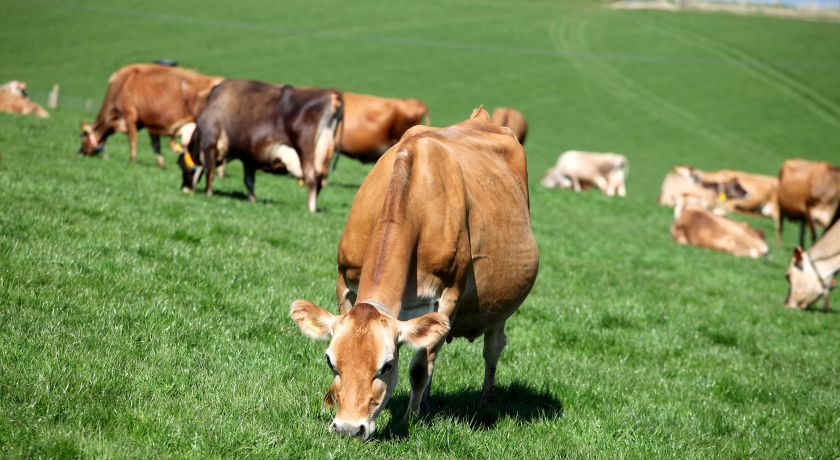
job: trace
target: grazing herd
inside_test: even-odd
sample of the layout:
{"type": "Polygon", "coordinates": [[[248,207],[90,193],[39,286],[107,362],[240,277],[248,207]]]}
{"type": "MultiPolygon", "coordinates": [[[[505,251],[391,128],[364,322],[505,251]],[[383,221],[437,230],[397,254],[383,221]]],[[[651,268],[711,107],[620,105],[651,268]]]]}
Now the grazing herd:
{"type": "MultiPolygon", "coordinates": [[[[395,99],[326,89],[226,79],[164,64],[130,64],[111,74],[104,101],[93,124],[82,123],[80,155],[102,154],[107,138],[116,131],[128,134],[131,162],[136,161],[138,130],[148,129],[159,167],[165,167],[159,139],[166,135],[179,157],[183,191],[194,191],[204,176],[206,194],[213,194],[213,179],[229,159],[242,161],[248,200],[255,201],[255,171],[291,175],[307,188],[307,210],[317,211],[317,198],[339,153],[365,163],[376,163],[357,192],[338,246],[336,290],[337,316],[304,299],[291,303],[290,315],[304,336],[331,341],[324,357],[334,379],[324,400],[338,409],[331,430],[367,439],[374,433],[376,417],[385,406],[398,382],[398,348],[404,343],[417,350],[409,366],[410,396],[408,412],[417,414],[428,398],[435,361],[444,343],[456,337],[484,338],[485,377],[480,404],[491,405],[495,371],[506,341],[505,323],[527,296],[537,277],[539,254],[531,227],[528,181],[524,144],[528,128],[524,115],[512,108],[498,108],[490,115],[480,107],[465,121],[445,128],[431,128],[428,107],[419,99],[395,99]]],[[[665,177],[658,203],[675,208],[671,236],[676,243],[704,247],[744,257],[766,257],[770,250],[763,232],[726,216],[730,211],[773,218],[779,242],[784,219],[800,222],[800,241],[786,274],[791,287],[784,305],[805,309],[822,295],[826,310],[840,262],[840,194],[840,170],[827,163],[794,159],[783,162],[778,178],[731,170],[706,172],[689,166],[677,166],[665,177]],[[803,250],[807,226],[815,243],[817,226],[828,230],[809,250],[803,250]]],[[[630,163],[623,154],[574,151],[564,152],[540,182],[544,187],[583,190],[594,186],[608,196],[625,196],[630,163]]],[[[0,111],[14,105],[20,113],[48,114],[26,97],[25,83],[14,81],[0,87],[0,111]]]]}

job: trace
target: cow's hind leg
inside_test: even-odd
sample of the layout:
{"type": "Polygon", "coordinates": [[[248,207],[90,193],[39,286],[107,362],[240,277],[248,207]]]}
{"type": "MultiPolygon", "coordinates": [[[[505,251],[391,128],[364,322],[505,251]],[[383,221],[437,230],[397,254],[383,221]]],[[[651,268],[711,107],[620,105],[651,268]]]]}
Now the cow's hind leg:
{"type": "Polygon", "coordinates": [[[504,331],[505,323],[503,322],[492,329],[486,331],[484,335],[484,344],[483,355],[485,362],[485,377],[480,400],[480,407],[488,407],[493,405],[493,388],[496,370],[499,359],[506,344],[506,336],[504,331]]]}
{"type": "Polygon", "coordinates": [[[244,181],[248,196],[248,201],[252,202],[256,201],[254,193],[254,187],[255,175],[256,169],[254,165],[249,162],[244,162],[244,181]]]}
{"type": "Polygon", "coordinates": [[[161,168],[165,168],[165,163],[164,158],[162,154],[161,147],[160,135],[150,133],[150,137],[151,145],[156,156],[156,161],[157,165],[161,168]]]}
{"type": "Polygon", "coordinates": [[[129,139],[130,157],[130,162],[136,163],[137,159],[137,142],[138,130],[137,125],[135,120],[131,119],[127,119],[127,134],[129,139]]]}

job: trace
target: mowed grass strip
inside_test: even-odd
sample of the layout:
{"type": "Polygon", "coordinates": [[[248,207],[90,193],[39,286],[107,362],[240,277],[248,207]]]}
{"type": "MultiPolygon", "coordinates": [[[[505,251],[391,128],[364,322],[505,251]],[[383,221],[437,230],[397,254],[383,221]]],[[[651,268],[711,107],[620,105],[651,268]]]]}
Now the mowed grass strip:
{"type": "MultiPolygon", "coordinates": [[[[840,315],[784,310],[784,271],[798,231],[788,224],[783,247],[768,260],[746,260],[670,242],[671,211],[655,204],[662,177],[674,164],[685,163],[708,169],[731,167],[775,175],[783,159],[794,155],[837,162],[840,149],[840,29],[836,24],[725,15],[611,11],[598,2],[552,2],[334,3],[328,16],[309,2],[208,5],[190,0],[179,3],[9,2],[0,18],[0,80],[24,79],[40,103],[53,83],[62,84],[62,106],[48,121],[0,115],[0,453],[10,457],[127,457],[180,456],[500,458],[607,457],[830,457],[840,455],[840,315]],[[401,421],[408,397],[403,353],[401,385],[377,422],[377,436],[368,444],[331,435],[326,428],[333,413],[321,403],[331,377],[321,357],[327,344],[304,339],[287,317],[289,302],[300,297],[333,308],[336,246],[355,192],[370,168],[343,158],[319,200],[321,214],[306,213],[304,192],[292,179],[258,174],[255,205],[244,201],[241,165],[232,163],[213,197],[181,194],[173,155],[167,153],[168,169],[157,170],[145,134],[140,135],[139,164],[129,165],[126,137],[118,134],[108,141],[109,160],[77,158],[79,121],[89,98],[97,109],[109,74],[122,64],[165,57],[211,74],[333,87],[388,96],[417,96],[428,101],[435,126],[461,121],[476,106],[512,106],[524,111],[532,128],[527,139],[533,226],[541,251],[540,275],[530,296],[508,324],[508,345],[500,362],[496,410],[477,409],[483,371],[480,341],[447,344],[436,366],[431,413],[418,421],[401,421]],[[560,152],[571,148],[621,152],[631,159],[628,199],[539,189],[538,181],[560,152]]],[[[762,229],[772,238],[771,221],[738,216],[762,229]]]]}

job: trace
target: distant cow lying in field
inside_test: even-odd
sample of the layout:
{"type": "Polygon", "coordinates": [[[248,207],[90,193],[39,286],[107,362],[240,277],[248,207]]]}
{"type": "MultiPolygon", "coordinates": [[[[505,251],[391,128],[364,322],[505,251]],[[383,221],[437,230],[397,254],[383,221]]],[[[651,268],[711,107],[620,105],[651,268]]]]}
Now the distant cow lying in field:
{"type": "Polygon", "coordinates": [[[730,200],[744,198],[747,194],[736,178],[729,178],[724,182],[704,184],[696,174],[697,170],[690,167],[676,166],[673,171],[666,175],[661,188],[661,192],[658,200],[661,205],[675,207],[680,200],[685,204],[695,205],[711,211],[718,215],[725,215],[727,210],[725,203],[730,200]]]}
{"type": "Polygon", "coordinates": [[[343,92],[345,108],[342,126],[336,131],[336,140],[339,151],[345,155],[365,163],[375,163],[390,147],[398,142],[406,130],[421,123],[425,118],[428,125],[428,109],[425,103],[417,99],[397,99],[343,92]]]}
{"type": "Polygon", "coordinates": [[[594,185],[601,190],[608,196],[613,196],[617,194],[622,197],[626,196],[625,182],[629,168],[627,158],[622,155],[611,153],[594,153],[578,151],[568,151],[560,155],[555,166],[548,171],[540,183],[546,187],[572,188],[578,192],[590,185],[594,185]]]}
{"type": "Polygon", "coordinates": [[[343,112],[342,97],[340,91],[314,88],[296,88],[286,85],[278,85],[246,80],[228,80],[215,87],[209,95],[206,107],[197,120],[197,128],[189,147],[189,160],[197,164],[196,169],[184,164],[184,188],[188,191],[194,188],[202,173],[206,171],[206,194],[212,195],[212,181],[216,166],[230,159],[241,159],[245,172],[245,184],[250,202],[255,200],[254,182],[256,169],[279,174],[289,174],[304,181],[308,189],[308,209],[315,213],[317,196],[325,183],[334,146],[334,134],[343,112]]]}
{"type": "Polygon", "coordinates": [[[743,197],[729,197],[720,204],[728,211],[735,211],[747,214],[754,214],[772,218],[776,215],[777,203],[778,177],[762,175],[733,170],[704,171],[688,166],[676,168],[680,173],[690,178],[697,184],[710,189],[722,190],[735,180],[745,193],[743,197]]]}
{"type": "Polygon", "coordinates": [[[810,229],[812,245],[816,240],[816,227],[819,226],[827,229],[840,219],[840,169],[826,162],[815,162],[799,159],[789,159],[784,162],[779,173],[779,184],[778,197],[779,211],[776,221],[776,234],[777,244],[781,246],[781,237],[784,219],[800,222],[800,246],[805,247],[805,225],[810,229]]]}
{"type": "Polygon", "coordinates": [[[685,204],[679,200],[675,209],[675,219],[671,228],[672,239],[679,244],[708,248],[738,256],[755,258],[766,257],[769,253],[769,248],[762,232],[743,222],[738,222],[725,217],[716,215],[700,206],[685,204]]]}
{"type": "Polygon", "coordinates": [[[492,123],[498,126],[509,128],[521,144],[524,145],[528,129],[528,124],[523,114],[516,109],[500,107],[493,110],[491,118],[492,123]]]}
{"type": "Polygon", "coordinates": [[[292,302],[290,315],[303,334],[313,339],[330,339],[325,358],[334,377],[326,401],[337,403],[337,413],[329,428],[334,432],[368,439],[375,431],[375,418],[383,410],[398,382],[400,347],[405,344],[417,350],[409,366],[410,394],[407,413],[416,414],[427,399],[435,361],[446,341],[459,336],[472,340],[483,335],[485,374],[479,405],[492,405],[494,380],[499,358],[506,343],[505,324],[527,296],[538,274],[538,249],[531,229],[525,151],[511,133],[491,124],[487,113],[479,108],[467,121],[445,128],[414,127],[405,134],[400,142],[387,152],[367,176],[356,194],[338,249],[336,293],[340,314],[333,314],[304,299],[292,302]]]}
{"type": "Polygon", "coordinates": [[[786,277],[789,283],[789,290],[784,305],[794,308],[806,308],[822,295],[825,312],[829,309],[830,292],[836,284],[834,279],[840,268],[840,225],[835,225],[812,247],[806,252],[800,247],[796,247],[790,264],[786,273],[786,277]]]}
{"type": "Polygon", "coordinates": [[[41,118],[49,117],[49,113],[43,107],[29,99],[26,92],[26,84],[18,80],[12,80],[0,86],[0,112],[28,115],[34,115],[41,118]]]}
{"type": "Polygon", "coordinates": [[[149,130],[158,166],[164,167],[164,160],[160,148],[160,136],[179,137],[183,145],[189,141],[197,117],[204,108],[207,96],[212,88],[221,82],[223,78],[204,75],[188,69],[152,64],[132,64],[121,68],[110,76],[107,91],[98,115],[93,125],[82,123],[82,143],[79,154],[91,155],[101,152],[108,137],[115,132],[124,132],[128,134],[130,149],[130,160],[136,163],[137,132],[144,127],[149,130]]]}

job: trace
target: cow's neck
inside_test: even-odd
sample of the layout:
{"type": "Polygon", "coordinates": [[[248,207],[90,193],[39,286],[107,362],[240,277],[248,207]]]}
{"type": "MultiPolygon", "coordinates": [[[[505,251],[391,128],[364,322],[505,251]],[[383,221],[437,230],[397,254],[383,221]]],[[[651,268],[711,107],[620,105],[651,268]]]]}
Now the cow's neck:
{"type": "Polygon", "coordinates": [[[388,305],[395,317],[399,317],[403,297],[412,269],[411,265],[416,262],[417,228],[407,211],[409,186],[409,180],[411,173],[411,157],[405,152],[399,152],[396,157],[389,182],[382,213],[375,226],[374,231],[366,252],[359,284],[358,301],[373,300],[388,305]]]}
{"type": "Polygon", "coordinates": [[[834,225],[829,230],[812,248],[808,250],[808,254],[823,281],[829,281],[835,272],[840,271],[840,226],[834,225]]]}

